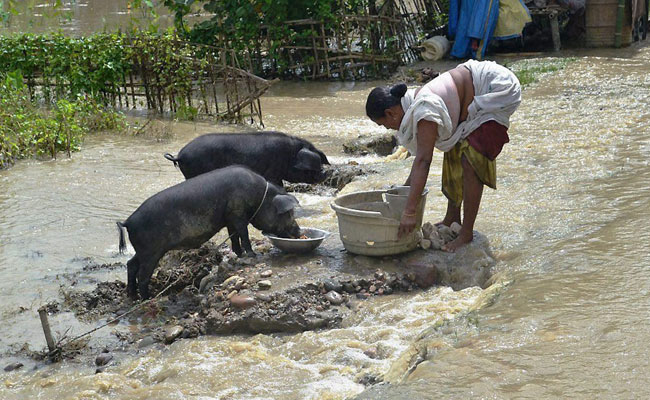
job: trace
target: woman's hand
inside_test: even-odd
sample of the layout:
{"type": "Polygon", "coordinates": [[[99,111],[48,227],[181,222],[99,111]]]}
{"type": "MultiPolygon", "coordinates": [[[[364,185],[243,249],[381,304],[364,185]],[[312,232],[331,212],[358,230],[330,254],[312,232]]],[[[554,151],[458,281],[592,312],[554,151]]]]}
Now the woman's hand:
{"type": "Polygon", "coordinates": [[[400,222],[398,233],[398,239],[400,239],[413,231],[416,225],[416,214],[403,213],[400,222]]]}

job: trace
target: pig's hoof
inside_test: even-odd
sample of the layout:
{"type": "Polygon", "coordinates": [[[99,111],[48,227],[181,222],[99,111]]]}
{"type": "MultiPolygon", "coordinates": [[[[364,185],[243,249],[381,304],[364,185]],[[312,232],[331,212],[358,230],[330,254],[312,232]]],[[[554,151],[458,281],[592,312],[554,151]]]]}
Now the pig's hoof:
{"type": "Polygon", "coordinates": [[[248,251],[244,253],[245,254],[239,257],[250,258],[254,258],[258,255],[254,252],[252,251],[248,251]]]}

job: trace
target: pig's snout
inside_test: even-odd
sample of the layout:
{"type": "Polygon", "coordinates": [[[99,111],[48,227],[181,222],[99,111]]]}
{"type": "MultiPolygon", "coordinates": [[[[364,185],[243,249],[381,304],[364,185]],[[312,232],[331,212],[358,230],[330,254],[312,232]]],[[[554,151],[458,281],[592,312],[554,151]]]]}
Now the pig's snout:
{"type": "Polygon", "coordinates": [[[324,181],[327,177],[327,175],[324,170],[322,170],[318,172],[316,179],[317,180],[316,183],[320,183],[324,181]]]}
{"type": "Polygon", "coordinates": [[[290,236],[293,237],[299,237],[301,232],[300,228],[295,221],[291,227],[290,236]]]}
{"type": "Polygon", "coordinates": [[[297,223],[294,221],[289,227],[278,232],[278,236],[286,238],[298,238],[301,234],[301,230],[297,223]]]}

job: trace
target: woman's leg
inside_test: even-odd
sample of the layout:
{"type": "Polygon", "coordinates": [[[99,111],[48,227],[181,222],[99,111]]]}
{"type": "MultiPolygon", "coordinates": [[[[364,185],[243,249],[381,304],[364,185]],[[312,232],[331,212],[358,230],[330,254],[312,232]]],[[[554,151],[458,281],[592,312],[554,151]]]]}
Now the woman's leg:
{"type": "Polygon", "coordinates": [[[448,200],[447,210],[444,219],[436,224],[450,226],[454,222],[461,223],[461,207],[463,195],[463,182],[461,162],[462,155],[459,144],[449,151],[444,153],[442,172],[442,189],[443,193],[448,200]]]}
{"type": "Polygon", "coordinates": [[[448,200],[448,204],[446,214],[444,219],[440,222],[435,225],[439,225],[441,224],[449,227],[452,223],[456,222],[460,224],[461,222],[461,216],[460,211],[461,211],[460,207],[457,207],[453,202],[448,200]]]}
{"type": "Polygon", "coordinates": [[[463,171],[463,219],[459,236],[451,242],[443,246],[443,250],[453,252],[458,248],[472,241],[473,239],[473,228],[479,208],[483,189],[483,184],[476,174],[473,168],[465,156],[463,154],[461,162],[463,171]]]}

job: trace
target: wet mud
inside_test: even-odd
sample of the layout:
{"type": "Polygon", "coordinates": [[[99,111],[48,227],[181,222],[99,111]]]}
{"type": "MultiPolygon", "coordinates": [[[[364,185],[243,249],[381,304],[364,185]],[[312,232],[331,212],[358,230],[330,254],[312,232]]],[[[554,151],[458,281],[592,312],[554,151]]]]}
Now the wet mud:
{"type": "Polygon", "coordinates": [[[360,165],[352,160],[349,164],[340,164],[324,165],[323,168],[325,175],[324,181],[318,184],[296,183],[286,183],[285,187],[288,192],[307,193],[315,194],[323,196],[332,196],[344,188],[348,184],[359,177],[377,173],[376,171],[366,166],[360,165]]]}
{"type": "MultiPolygon", "coordinates": [[[[127,331],[117,329],[113,332],[120,344],[106,346],[124,350],[145,348],[152,345],[164,346],[182,338],[194,338],[202,335],[292,333],[312,330],[338,328],[357,309],[357,304],[371,297],[423,290],[435,285],[446,285],[459,288],[475,285],[485,285],[490,276],[490,262],[477,269],[454,268],[442,261],[440,252],[420,250],[395,258],[396,268],[365,268],[352,275],[331,276],[306,273],[292,277],[293,285],[274,287],[280,275],[270,267],[271,246],[267,239],[254,241],[253,246],[258,255],[253,258],[239,258],[224,244],[218,246],[212,242],[205,243],[200,249],[172,251],[163,257],[152,279],[150,286],[154,300],[146,303],[130,300],[126,294],[126,284],[121,280],[98,282],[92,290],[79,290],[74,287],[61,289],[62,301],[48,305],[48,313],[71,312],[82,321],[98,324],[137,308],[124,318],[133,327],[127,331]]],[[[84,341],[62,351],[63,356],[69,358],[95,356],[98,349],[84,349],[84,341]]],[[[126,266],[119,263],[94,265],[91,261],[84,269],[93,271],[122,268],[126,279],[126,266]]],[[[22,353],[35,358],[43,358],[43,353],[22,353]]],[[[485,245],[479,238],[477,247],[485,245]]]]}
{"type": "Polygon", "coordinates": [[[375,154],[383,156],[387,156],[393,153],[393,151],[397,145],[397,141],[394,135],[390,133],[388,133],[381,135],[363,135],[356,139],[347,142],[343,144],[343,151],[348,154],[362,155],[375,154]]]}

